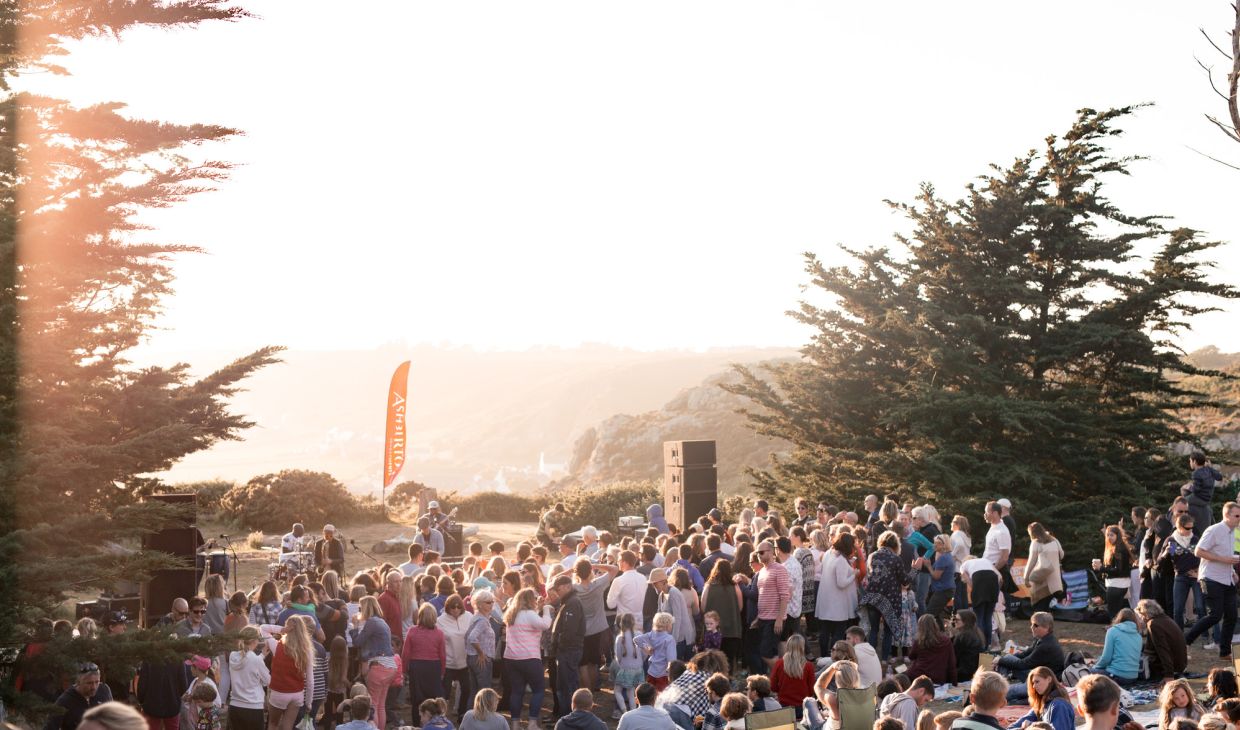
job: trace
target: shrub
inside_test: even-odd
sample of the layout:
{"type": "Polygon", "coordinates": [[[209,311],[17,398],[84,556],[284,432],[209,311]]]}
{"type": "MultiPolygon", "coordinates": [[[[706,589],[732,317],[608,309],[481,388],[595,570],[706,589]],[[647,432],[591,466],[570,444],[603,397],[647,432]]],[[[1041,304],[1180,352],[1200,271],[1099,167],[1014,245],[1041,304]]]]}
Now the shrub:
{"type": "Polygon", "coordinates": [[[261,550],[264,546],[265,534],[261,531],[253,531],[248,534],[245,542],[248,547],[254,550],[261,550]]]}
{"type": "Polygon", "coordinates": [[[243,485],[237,485],[228,490],[221,501],[221,513],[246,528],[274,531],[287,530],[295,521],[304,524],[309,532],[314,532],[327,522],[344,523],[370,516],[374,508],[363,505],[348,492],[344,485],[326,473],[301,470],[286,470],[276,474],[267,474],[255,477],[243,485]]]}
{"type": "Polygon", "coordinates": [[[543,501],[544,508],[558,502],[564,502],[568,516],[568,524],[574,528],[586,525],[593,525],[599,529],[616,530],[619,517],[627,515],[643,515],[650,504],[663,501],[660,485],[654,481],[624,481],[593,487],[571,487],[551,493],[543,501]]]}
{"type": "Polygon", "coordinates": [[[496,522],[529,521],[538,519],[546,499],[538,496],[495,492],[477,493],[459,496],[454,491],[438,498],[442,510],[446,512],[454,508],[458,510],[457,519],[461,521],[496,522]]]}
{"type": "Polygon", "coordinates": [[[418,495],[427,485],[411,480],[398,483],[387,492],[387,500],[389,507],[395,510],[403,510],[418,507],[418,495]]]}

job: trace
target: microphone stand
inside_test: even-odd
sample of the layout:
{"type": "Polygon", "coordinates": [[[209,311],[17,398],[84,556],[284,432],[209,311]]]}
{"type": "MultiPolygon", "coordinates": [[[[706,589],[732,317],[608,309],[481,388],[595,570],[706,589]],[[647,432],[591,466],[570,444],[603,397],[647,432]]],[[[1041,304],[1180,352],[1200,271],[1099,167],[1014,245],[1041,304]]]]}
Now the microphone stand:
{"type": "Polygon", "coordinates": [[[349,539],[349,543],[353,550],[361,553],[375,563],[375,565],[380,565],[383,563],[372,555],[359,547],[353,539],[349,539]]]}

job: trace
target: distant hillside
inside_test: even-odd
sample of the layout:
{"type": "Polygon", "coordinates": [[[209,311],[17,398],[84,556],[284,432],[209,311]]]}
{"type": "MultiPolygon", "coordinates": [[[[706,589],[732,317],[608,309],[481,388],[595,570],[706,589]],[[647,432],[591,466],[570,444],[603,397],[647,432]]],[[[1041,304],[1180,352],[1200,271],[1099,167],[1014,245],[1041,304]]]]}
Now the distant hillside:
{"type": "MultiPolygon", "coordinates": [[[[674,351],[644,352],[596,345],[570,349],[540,348],[517,352],[485,352],[462,348],[392,346],[368,351],[287,352],[284,364],[272,366],[242,384],[247,389],[233,398],[237,410],[258,424],[242,434],[244,441],[223,443],[184,460],[163,477],[171,482],[222,478],[236,481],[289,467],[330,472],[355,491],[373,493],[379,485],[386,391],[393,369],[404,359],[412,360],[409,384],[410,455],[400,480],[412,479],[445,490],[493,488],[532,489],[549,480],[556,468],[569,462],[576,436],[617,413],[655,410],[682,391],[738,362],[747,363],[795,354],[789,349],[732,348],[702,352],[674,351]],[[540,453],[548,466],[539,474],[540,453]]],[[[221,353],[186,353],[181,356],[200,374],[225,362],[221,353]]]]}
{"type": "MultiPolygon", "coordinates": [[[[1191,376],[1184,382],[1211,394],[1217,401],[1232,404],[1228,407],[1194,411],[1185,415],[1192,431],[1202,435],[1208,448],[1222,448],[1240,452],[1240,380],[1220,381],[1216,379],[1206,379],[1199,376],[1191,376]]],[[[1210,347],[1192,352],[1188,358],[1199,367],[1218,370],[1240,377],[1240,353],[1222,353],[1216,348],[1210,347]]]]}
{"type": "Polygon", "coordinates": [[[590,485],[630,479],[662,479],[662,443],[669,440],[714,439],[717,446],[720,491],[727,494],[742,493],[747,485],[744,469],[749,466],[760,467],[768,463],[771,452],[786,452],[788,443],[760,436],[747,427],[746,418],[735,411],[748,405],[748,401],[723,390],[719,383],[735,381],[735,376],[730,371],[713,375],[697,386],[683,390],[659,409],[633,415],[620,414],[607,419],[582,433],[573,447],[569,482],[590,485]]]}

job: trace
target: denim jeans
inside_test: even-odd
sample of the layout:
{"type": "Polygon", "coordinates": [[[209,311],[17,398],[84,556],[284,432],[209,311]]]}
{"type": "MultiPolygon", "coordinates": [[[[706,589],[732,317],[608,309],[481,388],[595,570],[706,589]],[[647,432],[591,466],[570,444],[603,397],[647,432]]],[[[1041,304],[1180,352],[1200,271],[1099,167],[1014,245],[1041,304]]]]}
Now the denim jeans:
{"type": "Polygon", "coordinates": [[[1173,612],[1173,618],[1177,625],[1184,629],[1185,625],[1184,619],[1188,594],[1191,590],[1193,596],[1195,609],[1199,619],[1203,614],[1203,599],[1200,585],[1197,579],[1186,575],[1176,575],[1174,579],[1173,596],[1174,605],[1173,612]]]}
{"type": "Polygon", "coordinates": [[[492,687],[492,671],[494,666],[492,661],[481,662],[486,658],[480,655],[475,655],[471,656],[467,656],[467,665],[470,670],[472,685],[475,692],[481,689],[492,687]]]}
{"type": "Polygon", "coordinates": [[[806,697],[802,703],[802,721],[799,726],[803,730],[819,730],[826,726],[827,719],[822,713],[818,700],[814,697],[806,697]]]}
{"type": "Polygon", "coordinates": [[[1235,587],[1207,579],[1201,581],[1206,609],[1206,616],[1199,619],[1185,635],[1185,642],[1190,645],[1203,633],[1221,622],[1221,640],[1219,644],[1220,657],[1231,658],[1231,643],[1237,619],[1237,596],[1235,587]]]}
{"type": "Polygon", "coordinates": [[[695,730],[693,719],[686,713],[678,707],[669,704],[664,708],[674,724],[683,730],[695,730]]]}
{"type": "Polygon", "coordinates": [[[988,651],[992,644],[993,618],[995,607],[995,602],[989,602],[987,603],[975,603],[973,609],[975,612],[978,626],[983,635],[984,650],[988,651]]]}
{"type": "Polygon", "coordinates": [[[526,687],[531,688],[531,693],[529,719],[535,723],[539,723],[539,717],[545,692],[545,682],[543,660],[536,658],[518,660],[504,659],[510,685],[509,707],[513,721],[519,721],[526,687]]]}
{"type": "Polygon", "coordinates": [[[918,571],[915,576],[914,587],[918,612],[918,617],[926,612],[926,608],[930,585],[932,578],[928,572],[918,571]]]}

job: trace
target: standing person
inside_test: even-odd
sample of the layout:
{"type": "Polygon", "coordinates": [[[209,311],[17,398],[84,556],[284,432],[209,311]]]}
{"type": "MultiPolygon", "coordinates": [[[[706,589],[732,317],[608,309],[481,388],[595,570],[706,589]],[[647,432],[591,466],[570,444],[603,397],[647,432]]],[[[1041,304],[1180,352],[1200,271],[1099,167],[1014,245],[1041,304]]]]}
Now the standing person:
{"type": "Polygon", "coordinates": [[[857,615],[858,603],[858,589],[857,582],[859,573],[854,555],[855,539],[851,533],[841,531],[836,537],[833,545],[823,556],[821,576],[818,585],[815,614],[819,624],[819,653],[824,654],[838,641],[844,639],[846,629],[852,625],[857,615]]]}
{"type": "Polygon", "coordinates": [[[1024,573],[1024,581],[1029,590],[1030,600],[1035,611],[1048,611],[1051,598],[1064,592],[1061,563],[1064,553],[1059,541],[1038,522],[1032,522],[1026,527],[1030,540],[1030,547],[1024,573]]]}
{"type": "Polygon", "coordinates": [[[438,626],[438,615],[434,606],[424,602],[417,612],[414,625],[404,637],[401,656],[408,684],[409,698],[412,707],[418,708],[424,700],[445,696],[443,680],[447,665],[446,639],[444,633],[438,626]]]}
{"type": "Polygon", "coordinates": [[[233,730],[263,730],[263,704],[267,696],[267,685],[272,683],[272,676],[265,661],[271,652],[257,626],[248,626],[239,631],[236,651],[228,652],[228,677],[231,690],[228,694],[228,726],[233,730]],[[254,653],[259,643],[263,643],[263,654],[254,653]]]}
{"type": "Polygon", "coordinates": [[[718,629],[721,635],[721,649],[727,657],[732,668],[740,665],[744,619],[743,614],[744,603],[740,588],[734,583],[731,563],[725,559],[715,562],[707,580],[702,597],[702,603],[704,614],[714,612],[718,617],[718,629]]]}
{"type": "Polygon", "coordinates": [[[1199,538],[1212,522],[1213,515],[1211,505],[1213,494],[1217,483],[1222,480],[1222,473],[1212,465],[1203,452],[1194,450],[1189,459],[1189,465],[1192,470],[1191,481],[1182,487],[1181,492],[1187,499],[1189,513],[1193,515],[1195,522],[1195,533],[1199,538]]]}
{"type": "Polygon", "coordinates": [[[776,560],[774,544],[769,540],[764,540],[758,545],[757,554],[762,567],[757,575],[758,608],[757,617],[750,626],[759,632],[759,654],[768,667],[773,665],[778,652],[778,638],[783,632],[784,620],[788,613],[788,607],[791,596],[791,581],[787,569],[776,560]]]}
{"type": "MultiPolygon", "coordinates": [[[[405,635],[403,624],[403,615],[400,602],[400,595],[403,573],[397,570],[390,570],[384,576],[384,589],[377,599],[383,620],[387,623],[392,639],[395,648],[399,648],[400,643],[405,635]]],[[[372,704],[377,700],[372,694],[372,704]]]]}
{"type": "Polygon", "coordinates": [[[928,588],[928,596],[926,600],[926,612],[934,616],[940,621],[945,620],[947,605],[955,594],[957,573],[955,560],[951,552],[950,536],[940,533],[933,539],[934,553],[929,570],[931,581],[928,588]]]}
{"type": "Polygon", "coordinates": [[[1194,599],[1194,605],[1199,617],[1203,615],[1203,602],[1201,588],[1197,578],[1201,560],[1196,555],[1198,540],[1194,530],[1194,517],[1186,512],[1176,517],[1176,530],[1164,541],[1159,560],[1169,563],[1174,573],[1173,603],[1172,616],[1178,627],[1185,627],[1184,618],[1186,603],[1190,590],[1194,599]]]}
{"type": "Polygon", "coordinates": [[[1015,521],[1011,514],[1012,510],[1012,502],[1006,498],[1002,498],[996,501],[1001,511],[1001,519],[1013,541],[1013,547],[1015,547],[1015,541],[1018,534],[1015,521]]]}
{"type": "Polygon", "coordinates": [[[210,627],[212,636],[224,633],[224,622],[229,610],[228,601],[224,596],[226,587],[223,576],[218,574],[210,574],[206,579],[204,586],[204,592],[206,599],[206,613],[204,617],[205,623],[210,627]]]}
{"type": "Polygon", "coordinates": [[[330,570],[342,575],[345,569],[345,551],[343,543],[337,538],[335,525],[325,524],[322,531],[322,539],[316,541],[313,547],[313,557],[320,574],[324,573],[330,570]]]}
{"type": "Polygon", "coordinates": [[[1004,595],[1010,595],[1015,589],[1010,573],[1010,562],[1012,551],[1012,535],[1002,519],[1002,508],[997,501],[987,502],[984,513],[984,518],[990,526],[986,534],[984,550],[982,557],[991,562],[1000,577],[1000,589],[1004,595]]]}
{"type": "Polygon", "coordinates": [[[954,515],[951,524],[952,531],[950,537],[953,557],[956,565],[956,590],[953,608],[958,611],[969,607],[968,598],[968,592],[960,575],[960,566],[969,559],[972,551],[972,541],[968,519],[963,515],[954,515]]]}
{"type": "Polygon", "coordinates": [[[492,686],[494,662],[496,651],[496,636],[492,618],[495,607],[495,595],[485,588],[472,593],[472,603],[475,609],[466,632],[465,640],[467,663],[471,673],[471,683],[474,688],[480,690],[492,686]]]}
{"type": "Polygon", "coordinates": [[[642,625],[643,617],[643,606],[646,594],[647,578],[637,571],[638,560],[636,554],[629,550],[621,551],[619,560],[620,574],[613,579],[607,592],[606,606],[616,611],[617,618],[624,613],[633,614],[638,626],[642,625]]]}
{"type": "Polygon", "coordinates": [[[579,670],[580,686],[597,689],[599,666],[605,663],[611,641],[611,633],[606,612],[606,592],[612,577],[618,573],[618,566],[579,560],[574,568],[576,580],[575,591],[585,614],[585,635],[579,670]]]}
{"type": "Polygon", "coordinates": [[[512,598],[504,615],[504,622],[507,628],[504,658],[504,666],[509,682],[509,707],[511,714],[512,730],[517,730],[526,688],[530,688],[529,723],[532,728],[540,727],[540,713],[545,691],[544,667],[541,652],[542,633],[552,627],[551,605],[545,605],[532,588],[523,588],[512,598]]]}
{"type": "Polygon", "coordinates": [[[685,662],[689,658],[694,634],[694,627],[682,594],[679,590],[671,586],[664,569],[656,568],[647,580],[657,593],[657,612],[666,613],[675,619],[675,629],[671,634],[676,643],[675,658],[685,662]]]}
{"type": "Polygon", "coordinates": [[[1152,567],[1153,600],[1159,602],[1165,613],[1173,614],[1174,596],[1174,568],[1170,561],[1162,557],[1166,542],[1175,530],[1176,519],[1182,514],[1188,514],[1188,502],[1182,495],[1174,500],[1167,513],[1160,515],[1155,522],[1152,532],[1154,536],[1151,551],[1154,560],[1152,567]]]}
{"type": "Polygon", "coordinates": [[[79,665],[75,683],[63,692],[54,703],[64,710],[63,714],[52,714],[44,726],[44,730],[75,730],[81,722],[85,712],[90,708],[114,700],[107,684],[102,683],[99,667],[91,662],[79,665]]]}
{"type": "Polygon", "coordinates": [[[257,626],[277,624],[282,608],[279,593],[275,583],[269,580],[262,583],[257,597],[249,610],[249,623],[257,626]]]}
{"type": "MultiPolygon", "coordinates": [[[[578,690],[580,677],[579,668],[583,654],[586,631],[585,611],[570,577],[567,573],[562,573],[553,580],[548,597],[557,607],[552,627],[551,651],[556,667],[554,690],[557,696],[556,706],[562,713],[568,714],[573,694],[578,690]]],[[[589,561],[583,560],[579,564],[589,565],[589,561]]]]}
{"type": "Polygon", "coordinates": [[[291,730],[304,703],[304,697],[312,693],[313,669],[315,650],[311,638],[309,621],[303,616],[292,616],[286,622],[283,633],[272,658],[270,689],[268,700],[268,730],[291,730]]]}
{"type": "Polygon", "coordinates": [[[173,632],[182,638],[210,636],[214,633],[211,628],[206,622],[206,615],[208,611],[208,603],[206,599],[196,596],[188,599],[188,616],[173,626],[173,632]]]}
{"type": "Polygon", "coordinates": [[[634,645],[646,652],[649,659],[647,671],[646,682],[654,686],[659,692],[670,684],[669,671],[670,662],[674,660],[676,655],[675,640],[671,634],[675,620],[671,614],[656,613],[652,622],[653,627],[652,631],[634,636],[634,645]]]}
{"type": "Polygon", "coordinates": [[[789,579],[789,595],[781,639],[786,639],[793,634],[799,632],[802,607],[803,585],[805,578],[800,562],[792,555],[793,548],[791,539],[780,536],[775,541],[778,560],[788,573],[789,579]]]}
{"type": "Polygon", "coordinates": [[[880,658],[885,661],[890,658],[894,636],[901,630],[901,583],[907,572],[899,555],[900,540],[896,533],[887,530],[878,538],[878,549],[869,558],[866,575],[859,603],[867,608],[870,626],[869,643],[880,650],[880,658]],[[882,629],[881,645],[879,634],[882,629]]]}
{"type": "Polygon", "coordinates": [[[636,709],[634,690],[643,682],[645,677],[643,655],[634,643],[636,626],[632,614],[620,615],[617,625],[617,634],[614,646],[615,666],[617,670],[611,678],[613,682],[613,695],[616,706],[612,718],[618,720],[623,713],[630,709],[636,709]]]}
{"type": "Polygon", "coordinates": [[[474,615],[466,610],[464,601],[460,595],[453,594],[445,601],[443,613],[438,616],[436,625],[444,634],[446,656],[444,681],[446,694],[450,694],[454,681],[458,686],[457,716],[458,722],[464,716],[471,698],[476,690],[472,682],[472,674],[467,662],[467,654],[465,642],[466,634],[473,621],[474,615]]]}
{"type": "Polygon", "coordinates": [[[135,695],[151,730],[178,730],[181,707],[181,698],[188,687],[188,678],[183,665],[178,661],[162,663],[144,662],[139,668],[137,675],[137,686],[135,695]]]}
{"type": "Polygon", "coordinates": [[[1240,505],[1234,502],[1227,502],[1223,508],[1223,521],[1213,525],[1205,530],[1196,548],[1196,554],[1201,560],[1200,574],[1207,614],[1199,619],[1185,635],[1186,644],[1191,645],[1196,638],[1221,621],[1222,639],[1219,643],[1220,659],[1231,660],[1231,640],[1236,626],[1237,608],[1234,566],[1240,563],[1240,558],[1235,555],[1234,531],[1240,523],[1240,505]]]}
{"type": "Polygon", "coordinates": [[[377,727],[386,728],[386,699],[388,690],[399,671],[389,626],[384,618],[378,599],[373,596],[363,596],[359,603],[359,613],[353,617],[355,626],[349,630],[358,656],[361,675],[364,679],[375,713],[377,727]]]}
{"type": "Polygon", "coordinates": [[[977,618],[977,624],[982,633],[984,650],[989,651],[993,638],[993,616],[998,599],[1000,588],[1000,576],[991,561],[984,558],[972,558],[961,564],[961,574],[969,591],[969,602],[977,618]]]}
{"type": "Polygon", "coordinates": [[[1116,525],[1108,525],[1105,530],[1105,543],[1103,559],[1094,559],[1093,564],[1094,570],[1104,576],[1106,591],[1106,604],[1109,616],[1113,619],[1127,604],[1126,596],[1131,587],[1131,575],[1133,563],[1131,550],[1122,529],[1116,525]]]}

